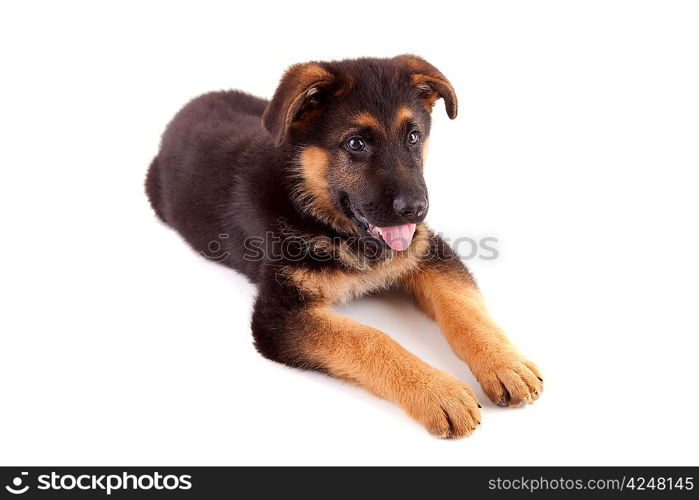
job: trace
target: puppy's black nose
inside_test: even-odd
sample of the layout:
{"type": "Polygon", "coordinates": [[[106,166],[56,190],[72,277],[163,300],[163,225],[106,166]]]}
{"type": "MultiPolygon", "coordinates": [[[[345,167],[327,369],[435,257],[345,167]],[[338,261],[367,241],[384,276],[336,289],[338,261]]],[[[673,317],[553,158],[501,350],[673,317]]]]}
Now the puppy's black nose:
{"type": "Polygon", "coordinates": [[[420,195],[418,196],[399,196],[394,199],[393,205],[396,212],[399,216],[406,218],[417,218],[423,216],[428,206],[428,202],[425,196],[420,195]]]}

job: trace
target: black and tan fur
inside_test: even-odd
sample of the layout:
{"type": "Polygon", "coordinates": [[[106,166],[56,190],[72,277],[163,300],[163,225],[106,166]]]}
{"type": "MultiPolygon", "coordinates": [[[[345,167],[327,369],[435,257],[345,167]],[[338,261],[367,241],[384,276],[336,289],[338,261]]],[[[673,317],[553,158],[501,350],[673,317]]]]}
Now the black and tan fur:
{"type": "Polygon", "coordinates": [[[421,309],[439,324],[455,353],[468,364],[491,401],[503,406],[517,406],[538,399],[543,387],[538,368],[519,353],[489,316],[470,273],[447,245],[423,224],[427,208],[427,192],[422,174],[433,104],[442,97],[450,119],[457,116],[457,99],[452,85],[436,68],[417,56],[407,55],[389,59],[364,59],[298,64],[287,70],[270,102],[239,91],[212,92],[190,102],[176,115],[163,134],[161,147],[148,172],[146,187],[152,206],[162,220],[180,233],[197,251],[207,254],[214,240],[220,248],[218,260],[244,274],[259,287],[251,324],[256,347],[264,357],[293,366],[318,370],[359,385],[394,402],[437,437],[461,437],[470,434],[480,422],[479,405],[470,386],[426,364],[383,333],[332,312],[332,304],[394,286],[404,286],[421,309]],[[378,226],[418,224],[410,248],[396,252],[367,230],[369,223],[378,226]],[[252,237],[264,242],[264,251],[251,259],[248,245],[252,237]],[[288,250],[295,246],[303,258],[287,258],[288,250]]]}

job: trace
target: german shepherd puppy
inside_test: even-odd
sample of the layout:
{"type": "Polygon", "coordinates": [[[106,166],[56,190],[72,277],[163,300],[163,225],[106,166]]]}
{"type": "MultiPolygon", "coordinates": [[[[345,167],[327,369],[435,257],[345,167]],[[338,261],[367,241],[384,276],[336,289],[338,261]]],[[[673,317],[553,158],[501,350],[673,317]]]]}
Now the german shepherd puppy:
{"type": "Polygon", "coordinates": [[[471,274],[449,246],[423,224],[429,203],[423,172],[434,103],[442,97],[449,118],[457,116],[457,98],[451,83],[433,65],[412,54],[386,59],[371,58],[298,64],[288,68],[270,102],[239,91],[212,92],[192,100],[175,116],[163,134],[160,150],[150,166],[146,181],[146,191],[157,216],[180,233],[193,248],[244,274],[259,287],[251,323],[255,346],[264,357],[292,366],[320,371],[361,386],[397,404],[435,436],[453,438],[467,436],[480,424],[480,406],[470,386],[428,365],[383,333],[332,312],[332,304],[393,286],[404,287],[422,311],[438,323],[455,353],[467,363],[487,395],[497,405],[515,407],[537,400],[543,389],[541,374],[535,365],[522,356],[489,316],[471,274]]]}

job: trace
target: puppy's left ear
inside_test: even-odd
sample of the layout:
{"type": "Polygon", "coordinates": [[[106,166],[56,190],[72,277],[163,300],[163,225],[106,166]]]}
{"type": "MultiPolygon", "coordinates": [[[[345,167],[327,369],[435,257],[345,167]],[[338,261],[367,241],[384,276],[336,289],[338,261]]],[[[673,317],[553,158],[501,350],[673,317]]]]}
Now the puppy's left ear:
{"type": "Polygon", "coordinates": [[[447,78],[435,67],[420,57],[409,54],[396,56],[394,59],[396,61],[409,72],[412,84],[420,91],[423,102],[428,110],[431,110],[435,102],[440,98],[444,99],[446,111],[450,119],[454,119],[457,116],[458,106],[457,98],[453,87],[447,78]]]}
{"type": "Polygon", "coordinates": [[[272,136],[275,146],[279,146],[284,142],[293,123],[300,121],[307,117],[309,111],[318,106],[320,94],[335,82],[335,77],[318,63],[310,62],[291,66],[283,76],[271,101],[265,111],[262,118],[264,126],[272,136]]]}

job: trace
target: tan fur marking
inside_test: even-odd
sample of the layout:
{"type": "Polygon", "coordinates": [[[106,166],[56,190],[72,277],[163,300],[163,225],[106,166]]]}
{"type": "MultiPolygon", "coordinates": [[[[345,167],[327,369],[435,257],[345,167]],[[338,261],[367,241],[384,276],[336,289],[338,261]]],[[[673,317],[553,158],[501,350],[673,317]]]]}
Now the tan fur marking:
{"type": "Polygon", "coordinates": [[[423,166],[427,160],[428,151],[429,147],[429,139],[425,138],[422,143],[422,158],[423,166]]]}
{"type": "Polygon", "coordinates": [[[375,116],[368,112],[364,111],[359,113],[353,117],[353,123],[358,126],[363,127],[372,128],[378,131],[383,130],[379,121],[375,116]]]}
{"type": "Polygon", "coordinates": [[[329,152],[317,146],[312,146],[304,149],[301,154],[297,174],[302,178],[301,189],[294,194],[298,202],[308,211],[320,219],[341,229],[354,231],[354,227],[335,207],[329,195],[330,191],[327,179],[327,172],[330,156],[329,152]]]}
{"type": "Polygon", "coordinates": [[[395,402],[420,423],[433,435],[441,437],[459,438],[470,434],[480,422],[480,415],[475,395],[469,386],[460,382],[451,376],[428,365],[380,331],[336,314],[327,307],[314,307],[305,312],[299,322],[305,329],[302,351],[308,360],[324,367],[334,376],[359,385],[376,395],[395,402]]]}
{"type": "Polygon", "coordinates": [[[455,353],[468,364],[487,395],[497,404],[515,406],[531,402],[538,398],[543,388],[538,368],[519,353],[500,328],[493,322],[475,285],[465,276],[453,271],[431,268],[407,277],[405,283],[424,312],[437,321],[455,353]]]}
{"type": "Polygon", "coordinates": [[[402,124],[404,122],[414,117],[412,110],[405,106],[401,106],[396,113],[394,124],[394,129],[398,130],[402,124]]]}

